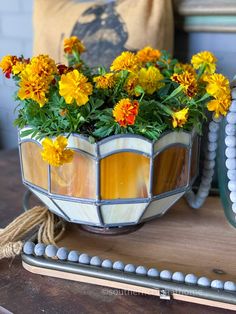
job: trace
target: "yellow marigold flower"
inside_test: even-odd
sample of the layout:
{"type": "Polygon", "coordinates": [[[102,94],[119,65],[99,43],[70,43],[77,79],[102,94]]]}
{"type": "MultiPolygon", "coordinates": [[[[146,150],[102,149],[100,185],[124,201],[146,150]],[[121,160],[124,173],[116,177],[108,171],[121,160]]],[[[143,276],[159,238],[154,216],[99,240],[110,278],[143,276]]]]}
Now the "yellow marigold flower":
{"type": "Polygon", "coordinates": [[[127,51],[126,52],[122,52],[121,55],[114,59],[114,60],[110,68],[111,71],[117,71],[126,70],[130,72],[133,72],[137,70],[139,65],[139,62],[137,57],[134,53],[127,51]]]}
{"type": "Polygon", "coordinates": [[[138,74],[139,82],[139,84],[147,94],[152,94],[157,90],[163,86],[164,86],[164,83],[160,81],[164,79],[164,78],[160,71],[160,70],[153,66],[151,66],[147,69],[148,68],[141,68],[141,69],[138,74]]]}
{"type": "Polygon", "coordinates": [[[191,62],[193,66],[195,69],[199,69],[204,63],[205,67],[206,65],[205,72],[210,73],[214,73],[216,69],[216,64],[217,60],[213,53],[212,53],[208,51],[202,51],[192,56],[191,62]]]}
{"type": "Polygon", "coordinates": [[[15,65],[12,66],[12,73],[15,75],[19,75],[25,68],[27,64],[26,63],[21,61],[17,61],[15,64],[15,65]]]}
{"type": "Polygon", "coordinates": [[[129,95],[132,95],[139,96],[139,94],[135,93],[135,88],[139,83],[138,75],[135,73],[129,73],[129,75],[125,84],[125,89],[129,95]]]}
{"type": "Polygon", "coordinates": [[[12,67],[16,64],[17,60],[17,57],[15,56],[6,55],[8,56],[4,56],[1,60],[0,63],[0,67],[7,78],[10,78],[10,76],[12,72],[12,67]]]}
{"type": "Polygon", "coordinates": [[[72,37],[64,39],[64,52],[68,54],[72,54],[73,50],[76,52],[80,53],[80,54],[84,52],[85,51],[85,47],[81,41],[75,36],[72,36],[72,37]]]}
{"type": "Polygon", "coordinates": [[[115,82],[115,75],[112,73],[107,73],[107,74],[94,77],[93,80],[96,84],[96,87],[101,89],[105,89],[112,88],[114,86],[115,82]]]}
{"type": "Polygon", "coordinates": [[[187,121],[189,108],[185,108],[181,110],[173,113],[172,118],[173,118],[172,123],[172,124],[174,128],[179,127],[183,127],[186,122],[187,121]]]}
{"type": "Polygon", "coordinates": [[[62,136],[58,136],[53,142],[53,140],[49,138],[45,138],[42,143],[43,149],[41,153],[41,155],[44,161],[45,161],[52,166],[57,167],[63,165],[63,164],[71,162],[74,154],[72,150],[68,149],[66,149],[68,142],[68,140],[64,137],[62,136]]]}
{"type": "Polygon", "coordinates": [[[171,80],[176,82],[181,86],[182,86],[184,92],[190,97],[194,97],[197,91],[197,84],[195,75],[187,71],[184,72],[179,74],[175,73],[171,76],[171,80]]]}
{"type": "Polygon", "coordinates": [[[226,115],[229,109],[231,102],[231,98],[229,97],[224,97],[226,98],[215,99],[208,102],[207,107],[209,111],[214,111],[214,115],[217,119],[220,115],[226,115]]]}
{"type": "Polygon", "coordinates": [[[224,98],[230,95],[230,85],[229,81],[224,75],[215,73],[213,75],[209,76],[205,79],[207,82],[207,84],[206,89],[207,93],[216,98],[224,98]]]}
{"type": "Polygon", "coordinates": [[[182,70],[184,72],[186,71],[194,75],[196,75],[196,72],[192,65],[187,63],[179,63],[175,65],[175,68],[182,70]]]}
{"type": "Polygon", "coordinates": [[[137,56],[140,62],[143,63],[151,62],[155,62],[160,58],[161,54],[161,52],[157,49],[153,49],[152,47],[148,46],[147,46],[137,52],[137,56]]]}
{"type": "Polygon", "coordinates": [[[114,116],[116,122],[118,122],[121,126],[125,127],[128,125],[133,125],[135,122],[136,117],[138,113],[139,105],[138,101],[135,100],[133,101],[128,98],[124,98],[126,99],[121,99],[115,106],[113,110],[113,118],[114,116]]]}
{"type": "Polygon", "coordinates": [[[32,58],[30,64],[26,67],[30,68],[30,70],[34,76],[35,75],[43,76],[46,78],[50,81],[53,79],[53,75],[59,72],[58,71],[55,61],[47,55],[43,55],[43,54],[32,58]]]}
{"type": "Polygon", "coordinates": [[[31,99],[35,101],[42,107],[47,101],[46,95],[49,89],[48,81],[43,77],[37,76],[31,73],[29,68],[26,67],[24,71],[21,74],[21,79],[19,83],[18,97],[22,100],[27,99],[31,99]]]}
{"type": "Polygon", "coordinates": [[[89,98],[88,96],[92,94],[93,89],[92,85],[89,81],[88,83],[88,78],[81,73],[77,70],[76,69],[72,71],[62,75],[60,80],[59,83],[59,93],[65,100],[67,104],[72,104],[74,100],[76,102],[78,106],[84,105],[88,102],[89,98]]]}

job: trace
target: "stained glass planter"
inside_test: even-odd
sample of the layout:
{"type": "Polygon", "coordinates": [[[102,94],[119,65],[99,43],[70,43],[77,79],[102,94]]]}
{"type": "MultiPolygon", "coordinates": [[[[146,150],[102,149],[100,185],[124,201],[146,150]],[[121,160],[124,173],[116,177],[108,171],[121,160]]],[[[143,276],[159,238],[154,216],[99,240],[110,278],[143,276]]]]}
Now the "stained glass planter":
{"type": "Polygon", "coordinates": [[[52,167],[43,161],[41,155],[41,142],[27,137],[22,137],[19,131],[19,145],[23,183],[53,212],[68,221],[80,224],[101,227],[117,227],[135,225],[162,215],[181,197],[190,189],[197,175],[198,167],[198,138],[195,132],[178,131],[180,132],[165,132],[159,140],[153,142],[143,137],[131,134],[112,136],[93,144],[89,142],[88,138],[75,134],[70,135],[68,142],[68,148],[74,150],[74,156],[72,162],[59,167],[52,167]]]}

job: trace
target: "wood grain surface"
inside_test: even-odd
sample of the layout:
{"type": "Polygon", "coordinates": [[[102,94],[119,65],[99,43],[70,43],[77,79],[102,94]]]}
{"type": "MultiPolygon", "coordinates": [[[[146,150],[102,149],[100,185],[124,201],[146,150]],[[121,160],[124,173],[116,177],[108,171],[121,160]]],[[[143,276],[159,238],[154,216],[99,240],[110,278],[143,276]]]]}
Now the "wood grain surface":
{"type": "MultiPolygon", "coordinates": [[[[87,284],[31,274],[22,268],[20,257],[13,260],[0,260],[0,313],[3,313],[2,307],[15,314],[48,313],[64,313],[68,314],[73,313],[158,313],[166,314],[173,313],[193,314],[214,313],[218,314],[233,313],[231,311],[177,301],[170,301],[160,300],[154,296],[145,296],[120,290],[100,287],[87,284]]],[[[189,265],[192,258],[187,256],[181,257],[186,248],[191,249],[191,243],[195,243],[193,252],[195,259],[199,261],[197,273],[205,270],[210,277],[226,278],[230,275],[235,276],[235,268],[231,268],[227,265],[232,264],[233,259],[225,248],[221,256],[216,256],[214,264],[205,265],[208,254],[213,258],[220,246],[224,248],[221,231],[223,225],[226,238],[230,240],[230,236],[234,230],[226,222],[221,208],[217,208],[209,202],[205,221],[203,222],[198,211],[189,210],[189,214],[194,220],[184,217],[183,212],[187,210],[183,208],[180,203],[158,222],[156,229],[159,244],[152,245],[153,249],[160,253],[160,242],[162,248],[165,243],[166,250],[161,251],[166,253],[160,257],[155,265],[161,267],[165,265],[169,268],[173,268],[174,260],[178,261],[174,270],[193,269],[193,265],[189,265]],[[182,219],[189,220],[189,225],[183,225],[176,235],[171,229],[180,223],[182,219]],[[222,268],[227,274],[214,274],[213,266],[222,268]],[[204,233],[209,227],[213,232],[208,240],[204,233]],[[176,254],[172,254],[173,243],[177,244],[180,251],[175,250],[176,254]],[[198,224],[198,235],[191,233],[196,224],[198,224]],[[201,253],[202,244],[209,252],[201,253]],[[164,236],[159,232],[159,228],[165,231],[164,236]],[[214,239],[218,231],[218,242],[214,239]],[[171,253],[172,261],[167,257],[171,253]],[[216,224],[213,228],[212,219],[216,224]],[[166,223],[170,217],[170,224],[166,223]],[[228,259],[223,259],[224,254],[228,259]],[[214,214],[215,210],[219,214],[214,214]]],[[[3,227],[22,212],[21,206],[23,193],[25,189],[21,183],[18,153],[14,151],[0,152],[0,227],[3,227]]],[[[135,252],[127,252],[121,254],[125,262],[135,252]]],[[[154,243],[153,232],[149,231],[147,235],[150,243],[154,243]]],[[[110,247],[109,241],[105,240],[107,250],[104,255],[115,254],[108,251],[110,247]]],[[[142,239],[134,233],[132,237],[142,244],[142,239]]],[[[80,247],[84,245],[81,240],[75,239],[80,247]]],[[[143,262],[146,256],[142,256],[136,263],[143,262]]],[[[229,251],[234,254],[233,247],[229,251]]],[[[232,246],[227,245],[227,250],[232,246]]],[[[149,260],[154,266],[154,261],[149,260]]]]}

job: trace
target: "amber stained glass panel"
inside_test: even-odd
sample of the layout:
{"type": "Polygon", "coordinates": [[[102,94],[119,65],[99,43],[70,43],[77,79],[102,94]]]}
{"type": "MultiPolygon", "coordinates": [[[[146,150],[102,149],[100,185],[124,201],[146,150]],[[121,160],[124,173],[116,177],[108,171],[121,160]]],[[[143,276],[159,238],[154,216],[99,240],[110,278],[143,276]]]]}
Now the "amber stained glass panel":
{"type": "Polygon", "coordinates": [[[104,158],[101,161],[101,174],[100,178],[101,182],[101,199],[111,199],[134,198],[144,198],[148,197],[149,185],[150,159],[143,155],[131,152],[120,152],[122,153],[117,153],[104,158]]]}
{"type": "Polygon", "coordinates": [[[187,185],[188,179],[188,151],[186,148],[179,146],[175,146],[164,150],[155,157],[154,162],[153,185],[153,194],[156,195],[176,189],[187,185]]]}

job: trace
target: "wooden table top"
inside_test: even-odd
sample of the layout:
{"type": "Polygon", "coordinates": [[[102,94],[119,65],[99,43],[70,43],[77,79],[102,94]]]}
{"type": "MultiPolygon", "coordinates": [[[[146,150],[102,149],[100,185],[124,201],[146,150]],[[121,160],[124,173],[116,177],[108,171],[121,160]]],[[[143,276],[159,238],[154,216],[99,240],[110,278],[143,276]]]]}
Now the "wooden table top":
{"type": "MultiPolygon", "coordinates": [[[[198,313],[232,313],[232,311],[224,310],[210,307],[172,300],[168,301],[159,299],[153,296],[144,296],[125,291],[105,288],[98,286],[59,279],[41,276],[30,273],[22,268],[20,256],[12,260],[0,260],[0,314],[6,313],[5,309],[15,314],[22,313],[26,314],[30,313],[64,313],[68,314],[73,313],[142,313],[189,313],[193,314],[198,313]]],[[[10,151],[0,151],[0,228],[5,226],[22,212],[22,199],[25,189],[21,181],[18,153],[16,149],[10,151]]]]}

